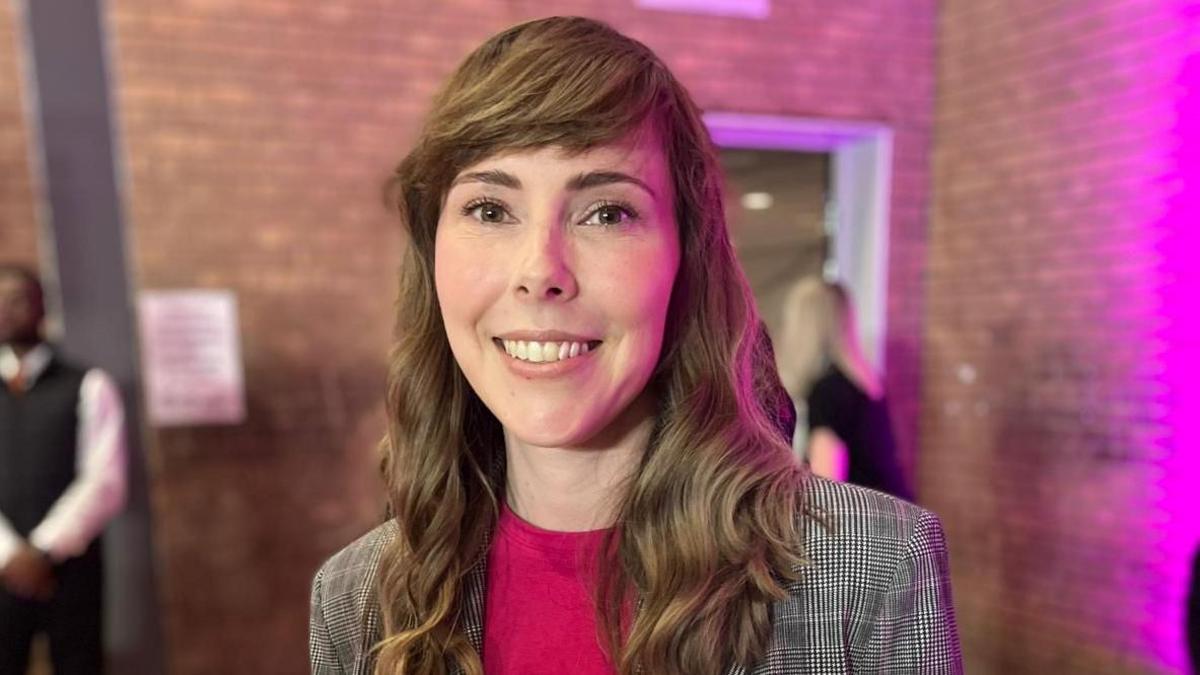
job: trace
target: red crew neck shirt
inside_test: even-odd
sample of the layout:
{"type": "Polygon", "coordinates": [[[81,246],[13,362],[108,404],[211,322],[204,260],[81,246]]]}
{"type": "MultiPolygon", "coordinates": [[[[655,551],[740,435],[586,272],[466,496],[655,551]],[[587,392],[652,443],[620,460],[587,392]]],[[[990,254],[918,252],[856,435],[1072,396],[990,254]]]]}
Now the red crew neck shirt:
{"type": "Polygon", "coordinates": [[[597,631],[593,595],[596,556],[609,530],[578,532],[557,532],[541,529],[521,519],[503,504],[488,558],[483,655],[485,675],[613,675],[615,669],[602,650],[597,631]]]}

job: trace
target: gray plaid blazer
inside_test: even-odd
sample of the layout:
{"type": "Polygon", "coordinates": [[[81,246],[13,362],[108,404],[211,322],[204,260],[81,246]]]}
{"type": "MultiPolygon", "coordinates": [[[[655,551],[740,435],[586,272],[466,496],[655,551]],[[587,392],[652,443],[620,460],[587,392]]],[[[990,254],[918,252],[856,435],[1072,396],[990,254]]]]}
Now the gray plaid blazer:
{"type": "MultiPolygon", "coordinates": [[[[811,477],[805,493],[809,510],[826,516],[831,528],[805,518],[805,547],[811,563],[801,569],[800,578],[789,586],[790,596],[773,605],[773,635],[764,658],[748,672],[737,666],[728,675],[780,675],[862,673],[962,673],[961,654],[952,604],[947,553],[943,531],[937,516],[916,506],[864,488],[811,477]]],[[[330,558],[317,573],[311,589],[310,656],[312,673],[368,675],[374,666],[369,652],[380,637],[380,614],[373,594],[381,550],[397,535],[394,523],[380,526],[330,558]]],[[[471,570],[466,584],[465,632],[477,650],[482,651],[486,569],[482,563],[471,570]]]]}

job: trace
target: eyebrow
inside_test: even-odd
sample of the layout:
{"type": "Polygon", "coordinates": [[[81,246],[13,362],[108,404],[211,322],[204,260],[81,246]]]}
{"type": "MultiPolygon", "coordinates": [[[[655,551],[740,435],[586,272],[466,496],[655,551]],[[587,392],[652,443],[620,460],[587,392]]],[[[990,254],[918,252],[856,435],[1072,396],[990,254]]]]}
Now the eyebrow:
{"type": "Polygon", "coordinates": [[[522,186],[520,180],[515,176],[509,173],[499,170],[487,170],[485,171],[473,172],[461,174],[452,181],[451,187],[464,183],[481,183],[514,189],[521,189],[522,186]]]}
{"type": "MultiPolygon", "coordinates": [[[[571,178],[566,185],[567,189],[573,191],[579,191],[602,186],[623,183],[634,185],[644,190],[653,197],[657,198],[656,192],[645,182],[627,174],[616,171],[595,171],[577,175],[571,178]]],[[[522,183],[515,175],[498,169],[464,173],[453,179],[452,186],[464,183],[480,183],[518,190],[522,188],[522,183]]]]}
{"type": "Polygon", "coordinates": [[[643,181],[624,173],[615,171],[596,171],[574,176],[567,184],[567,188],[574,191],[579,191],[600,186],[622,183],[631,184],[641,188],[653,197],[657,198],[655,191],[643,181]]]}

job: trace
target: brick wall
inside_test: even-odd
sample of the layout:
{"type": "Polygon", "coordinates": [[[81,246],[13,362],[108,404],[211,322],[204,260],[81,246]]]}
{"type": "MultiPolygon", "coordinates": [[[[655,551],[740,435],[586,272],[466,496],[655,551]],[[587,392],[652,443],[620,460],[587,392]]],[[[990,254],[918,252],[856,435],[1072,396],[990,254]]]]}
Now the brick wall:
{"type": "Polygon", "coordinates": [[[1182,574],[1196,534],[1193,517],[1177,505],[1195,497],[1195,449],[1179,445],[1180,419],[1164,356],[1184,342],[1164,343],[1164,329],[1181,321],[1181,306],[1163,304],[1180,279],[1163,265],[1173,255],[1185,255],[1194,269],[1196,249],[1184,254],[1169,239],[1196,227],[1170,215],[1172,201],[1185,187],[1181,147],[1183,72],[1188,54],[1197,59],[1196,2],[1138,1],[945,0],[941,3],[932,212],[926,279],[928,287],[921,415],[920,483],[931,507],[943,515],[949,533],[958,607],[970,673],[1172,673],[1182,666],[1182,574]]]}
{"type": "MultiPolygon", "coordinates": [[[[1178,638],[1180,570],[1195,522],[1179,510],[1200,477],[1196,461],[1183,461],[1190,399],[1165,371],[1194,361],[1195,325],[1180,322],[1196,280],[1180,208],[1186,144],[1185,109],[1200,117],[1180,72],[1196,72],[1196,0],[944,0],[936,22],[934,1],[776,2],[767,22],[636,10],[628,2],[323,2],[198,3],[114,0],[107,5],[133,270],[138,288],[217,287],[238,291],[250,417],[236,428],[153,430],[149,455],[172,673],[303,672],[307,583],[317,562],[375,521],[380,510],[373,447],[382,433],[381,390],[398,250],[395,228],[379,206],[377,187],[410,140],[433,90],[466,52],[503,26],[544,13],[579,13],[605,19],[660,51],[707,110],[883,121],[896,128],[888,318],[888,379],[903,454],[911,460],[920,433],[919,494],[947,521],[968,672],[1169,672],[1182,664],[1178,638]],[[934,124],[933,201],[928,198],[934,124]]],[[[16,17],[9,2],[0,11],[0,257],[36,260],[35,201],[27,158],[16,17]]]]}
{"type": "Polygon", "coordinates": [[[139,288],[232,287],[239,296],[250,415],[246,424],[229,428],[156,430],[149,451],[172,674],[303,671],[308,579],[320,560],[376,521],[379,503],[373,448],[383,429],[380,402],[398,255],[395,227],[379,207],[378,185],[406,148],[435,88],[469,50],[504,26],[548,12],[586,14],[607,20],[661,52],[706,109],[882,121],[895,125],[897,137],[889,373],[904,448],[914,443],[933,75],[934,2],[774,3],[774,16],[764,22],[635,10],[629,2],[295,2],[211,3],[116,0],[109,3],[117,108],[128,182],[129,236],[139,288]]]}
{"type": "Polygon", "coordinates": [[[0,261],[36,266],[38,259],[38,226],[36,218],[36,203],[28,151],[30,135],[24,108],[25,102],[23,79],[24,57],[21,32],[23,31],[21,18],[16,12],[15,3],[4,3],[0,8],[0,261]]]}

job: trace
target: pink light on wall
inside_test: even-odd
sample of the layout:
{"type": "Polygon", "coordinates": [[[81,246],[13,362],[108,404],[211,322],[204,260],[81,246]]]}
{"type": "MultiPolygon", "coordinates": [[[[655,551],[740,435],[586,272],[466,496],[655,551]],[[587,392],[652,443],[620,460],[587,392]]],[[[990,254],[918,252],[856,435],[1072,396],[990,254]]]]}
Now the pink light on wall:
{"type": "Polygon", "coordinates": [[[1163,177],[1167,190],[1166,212],[1156,226],[1162,235],[1158,252],[1163,260],[1159,269],[1162,327],[1157,334],[1161,352],[1165,426],[1169,435],[1161,441],[1162,454],[1158,527],[1159,580],[1166,586],[1159,595],[1167,606],[1152,608],[1156,623],[1148,627],[1157,635],[1157,659],[1163,666],[1186,673],[1183,603],[1186,596],[1192,557],[1200,546],[1200,2],[1183,2],[1180,11],[1182,56],[1175,84],[1177,122],[1169,140],[1170,174],[1163,177]]]}
{"type": "Polygon", "coordinates": [[[637,0],[637,6],[648,9],[725,16],[742,17],[756,19],[766,19],[770,14],[770,0],[637,0]]]}

